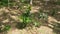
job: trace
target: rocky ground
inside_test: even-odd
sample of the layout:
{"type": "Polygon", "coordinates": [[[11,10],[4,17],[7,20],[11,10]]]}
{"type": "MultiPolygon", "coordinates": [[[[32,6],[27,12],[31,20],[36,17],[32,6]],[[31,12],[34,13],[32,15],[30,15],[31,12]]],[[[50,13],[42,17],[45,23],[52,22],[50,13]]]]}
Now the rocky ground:
{"type": "MultiPolygon", "coordinates": [[[[28,27],[25,29],[21,29],[23,30],[18,29],[13,26],[12,27],[7,33],[8,34],[26,34],[24,33],[29,34],[54,34],[53,30],[50,28],[46,26],[42,26],[38,28],[37,28],[33,26],[32,28],[28,27]]],[[[13,9],[9,10],[5,8],[1,8],[0,11],[0,21],[3,23],[8,23],[13,24],[13,23],[18,21],[18,18],[16,17],[18,17],[20,12],[18,11],[20,10],[11,10],[13,9]],[[6,15],[3,15],[4,14],[6,15]]],[[[57,23],[57,20],[52,17],[49,16],[48,21],[50,24],[51,22],[52,21],[56,21],[57,23]]],[[[32,11],[37,12],[39,8],[38,6],[38,8],[34,7],[35,9],[32,10],[32,11]]],[[[34,12],[32,12],[32,13],[33,13],[34,12]]],[[[50,25],[49,24],[49,26],[50,26],[50,25]]]]}
{"type": "MultiPolygon", "coordinates": [[[[52,25],[49,25],[52,24],[52,22],[54,23],[54,22],[57,22],[60,23],[60,12],[58,12],[59,14],[56,15],[56,17],[48,16],[48,26],[40,26],[39,28],[35,27],[34,26],[31,28],[31,27],[28,27],[24,29],[17,29],[17,28],[15,28],[15,26],[14,26],[15,24],[14,23],[17,23],[19,21],[18,16],[21,14],[20,10],[17,9],[8,9],[9,8],[3,7],[3,8],[0,8],[0,21],[2,23],[10,24],[12,27],[6,34],[56,34],[53,32],[53,29],[49,28],[48,26],[50,26],[53,27],[52,25]],[[51,23],[49,24],[49,23],[51,23]]],[[[43,6],[42,7],[39,7],[40,5],[39,6],[33,6],[31,9],[33,9],[31,10],[31,13],[37,12],[39,10],[39,8],[42,8],[43,6]]],[[[0,33],[0,34],[5,34],[4,32],[3,33],[0,33]]],[[[43,3],[40,3],[42,5],[43,3]]],[[[38,4],[38,3],[37,3],[38,4]]]]}

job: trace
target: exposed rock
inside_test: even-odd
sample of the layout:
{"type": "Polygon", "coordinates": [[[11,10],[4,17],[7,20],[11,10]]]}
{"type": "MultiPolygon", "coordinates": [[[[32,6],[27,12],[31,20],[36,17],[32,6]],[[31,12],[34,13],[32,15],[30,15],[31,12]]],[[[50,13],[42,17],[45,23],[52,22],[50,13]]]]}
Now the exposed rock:
{"type": "Polygon", "coordinates": [[[5,23],[8,23],[9,21],[9,19],[4,20],[1,22],[5,23]]]}
{"type": "Polygon", "coordinates": [[[14,16],[10,15],[11,19],[16,20],[14,21],[18,21],[18,16],[14,16]]]}
{"type": "Polygon", "coordinates": [[[57,22],[58,22],[56,19],[50,16],[48,18],[48,23],[57,22]]]}

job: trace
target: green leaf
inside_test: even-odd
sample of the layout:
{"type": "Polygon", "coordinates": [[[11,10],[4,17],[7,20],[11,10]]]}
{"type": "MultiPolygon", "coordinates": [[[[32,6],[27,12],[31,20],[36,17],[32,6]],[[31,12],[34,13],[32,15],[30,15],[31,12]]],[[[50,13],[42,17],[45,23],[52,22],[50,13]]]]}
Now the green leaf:
{"type": "Polygon", "coordinates": [[[26,19],[27,24],[28,23],[32,22],[31,21],[31,20],[28,16],[26,19]]]}
{"type": "Polygon", "coordinates": [[[6,25],[4,29],[4,31],[6,31],[10,29],[12,27],[10,25],[6,25]]]}

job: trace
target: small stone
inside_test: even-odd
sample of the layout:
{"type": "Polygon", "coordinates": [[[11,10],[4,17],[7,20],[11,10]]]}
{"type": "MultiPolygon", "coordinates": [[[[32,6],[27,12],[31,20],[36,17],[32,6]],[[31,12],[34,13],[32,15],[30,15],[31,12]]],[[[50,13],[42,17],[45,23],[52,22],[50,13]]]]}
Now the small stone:
{"type": "Polygon", "coordinates": [[[18,21],[18,16],[9,16],[16,21],[18,21]]]}
{"type": "Polygon", "coordinates": [[[5,23],[8,23],[9,21],[9,19],[4,20],[1,22],[5,23]]]}

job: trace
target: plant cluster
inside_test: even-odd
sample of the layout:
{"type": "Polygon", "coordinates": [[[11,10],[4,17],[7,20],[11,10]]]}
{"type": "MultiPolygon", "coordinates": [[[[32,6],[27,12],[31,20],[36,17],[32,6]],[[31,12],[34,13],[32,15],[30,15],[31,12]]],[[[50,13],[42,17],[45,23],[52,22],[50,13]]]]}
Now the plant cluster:
{"type": "Polygon", "coordinates": [[[11,27],[10,25],[1,25],[0,28],[0,32],[8,31],[11,27]]]}

